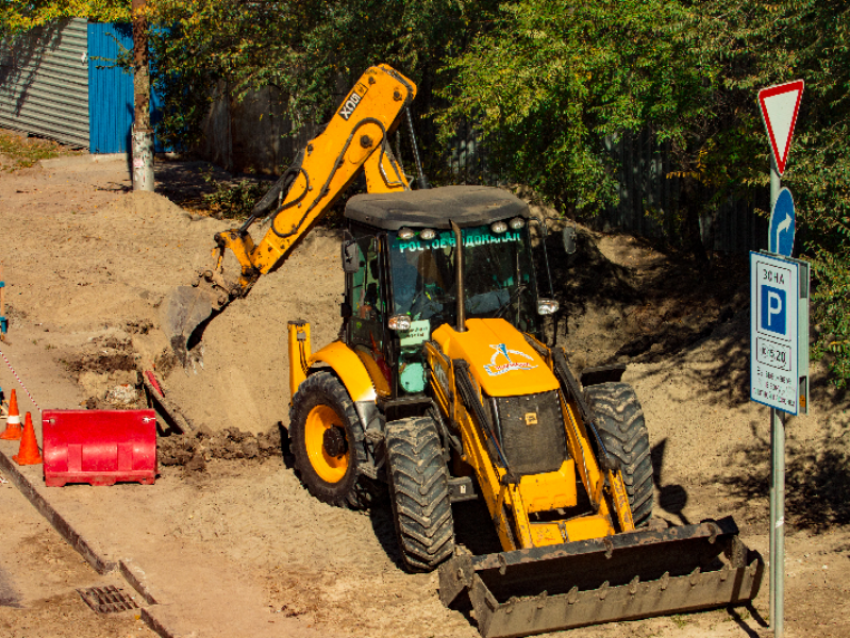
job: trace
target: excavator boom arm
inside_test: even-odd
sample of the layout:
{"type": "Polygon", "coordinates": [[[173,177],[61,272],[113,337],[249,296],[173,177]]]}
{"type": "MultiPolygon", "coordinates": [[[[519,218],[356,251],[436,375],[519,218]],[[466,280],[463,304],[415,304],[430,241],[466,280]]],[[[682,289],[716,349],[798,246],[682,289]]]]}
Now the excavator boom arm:
{"type": "Polygon", "coordinates": [[[336,199],[365,166],[367,176],[367,186],[370,192],[390,192],[409,189],[409,184],[400,166],[393,156],[387,135],[398,126],[405,106],[415,97],[416,87],[412,82],[385,64],[367,69],[341,104],[322,133],[306,145],[297,174],[262,240],[248,250],[239,250],[234,244],[246,241],[246,230],[224,232],[217,239],[220,247],[233,249],[240,261],[243,272],[235,295],[244,294],[258,276],[267,273],[286,256],[292,247],[330,207],[336,199]]]}
{"type": "Polygon", "coordinates": [[[182,286],[172,291],[161,307],[161,323],[178,358],[186,366],[190,341],[198,328],[232,299],[246,294],[261,275],[266,274],[285,258],[294,246],[329,209],[362,168],[365,172],[368,191],[375,193],[408,190],[409,184],[401,167],[393,156],[387,136],[399,126],[404,110],[416,95],[416,85],[386,64],[368,68],[347,95],[322,133],[308,143],[296,162],[255,208],[256,213],[240,228],[217,233],[214,265],[200,273],[192,286],[182,286]],[[282,199],[263,238],[256,243],[248,232],[248,228],[279,195],[282,199]],[[237,277],[228,277],[224,271],[224,258],[229,250],[241,267],[237,277]]]}

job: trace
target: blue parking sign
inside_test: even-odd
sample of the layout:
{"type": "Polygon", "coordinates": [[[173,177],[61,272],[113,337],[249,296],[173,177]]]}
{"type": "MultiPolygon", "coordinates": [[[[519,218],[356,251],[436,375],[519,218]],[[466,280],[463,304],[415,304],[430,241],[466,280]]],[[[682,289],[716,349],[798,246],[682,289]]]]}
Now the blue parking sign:
{"type": "Polygon", "coordinates": [[[805,261],[764,253],[751,252],[750,287],[751,295],[750,342],[750,397],[752,401],[795,415],[808,409],[808,319],[809,269],[805,261]]]}
{"type": "Polygon", "coordinates": [[[785,290],[765,285],[761,285],[761,329],[767,331],[776,333],[785,336],[787,323],[786,318],[786,294],[785,290]]]}

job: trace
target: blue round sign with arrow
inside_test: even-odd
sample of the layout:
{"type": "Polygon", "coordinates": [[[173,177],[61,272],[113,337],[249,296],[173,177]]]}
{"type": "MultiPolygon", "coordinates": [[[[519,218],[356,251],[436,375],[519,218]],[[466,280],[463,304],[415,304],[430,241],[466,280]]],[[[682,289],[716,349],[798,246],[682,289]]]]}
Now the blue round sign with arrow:
{"type": "Polygon", "coordinates": [[[773,208],[770,220],[768,248],[769,252],[775,253],[787,257],[792,257],[795,233],[795,212],[793,199],[789,188],[782,188],[773,208]]]}

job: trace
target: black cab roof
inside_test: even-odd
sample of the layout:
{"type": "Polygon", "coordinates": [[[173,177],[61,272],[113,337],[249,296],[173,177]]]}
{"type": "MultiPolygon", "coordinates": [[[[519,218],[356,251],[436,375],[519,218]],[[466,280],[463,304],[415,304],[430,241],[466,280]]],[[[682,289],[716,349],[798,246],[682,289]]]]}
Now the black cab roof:
{"type": "Polygon", "coordinates": [[[526,218],[530,217],[530,212],[527,204],[509,192],[495,187],[477,186],[448,186],[437,188],[381,194],[359,194],[349,199],[346,205],[345,217],[371,226],[389,230],[397,230],[402,227],[449,229],[451,219],[460,227],[468,227],[519,216],[526,218]]]}

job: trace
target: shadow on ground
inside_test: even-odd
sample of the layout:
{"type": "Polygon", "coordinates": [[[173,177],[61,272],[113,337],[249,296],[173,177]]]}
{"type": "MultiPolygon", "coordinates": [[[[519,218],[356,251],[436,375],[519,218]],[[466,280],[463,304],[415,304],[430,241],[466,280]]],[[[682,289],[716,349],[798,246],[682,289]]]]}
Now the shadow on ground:
{"type": "MultiPolygon", "coordinates": [[[[835,526],[850,524],[850,501],[847,497],[850,492],[850,430],[839,436],[822,436],[817,439],[787,446],[785,487],[786,491],[786,523],[800,529],[805,529],[818,533],[835,526]]],[[[770,441],[763,437],[759,437],[754,429],[749,443],[738,448],[737,453],[743,453],[743,460],[732,473],[720,479],[720,483],[731,497],[739,498],[744,505],[755,499],[768,499],[770,488],[770,441]]]]}

